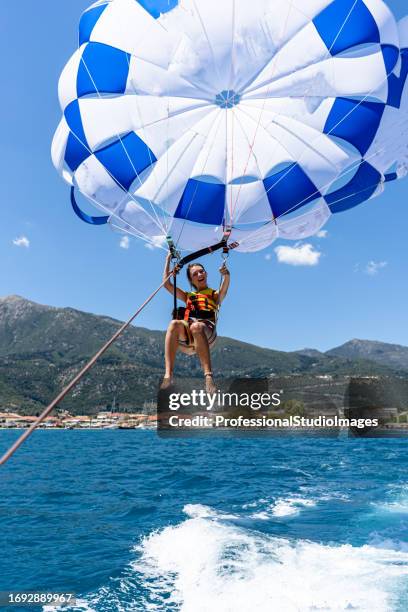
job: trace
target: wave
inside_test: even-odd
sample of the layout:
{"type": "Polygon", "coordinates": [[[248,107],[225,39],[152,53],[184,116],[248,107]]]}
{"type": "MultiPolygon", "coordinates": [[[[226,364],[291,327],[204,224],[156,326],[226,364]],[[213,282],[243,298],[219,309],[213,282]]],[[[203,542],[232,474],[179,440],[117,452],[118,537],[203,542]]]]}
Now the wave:
{"type": "Polygon", "coordinates": [[[303,498],[299,496],[291,496],[293,497],[280,498],[277,500],[270,506],[269,511],[263,511],[253,514],[251,518],[256,518],[267,519],[272,517],[279,518],[293,516],[297,516],[305,508],[310,508],[316,506],[316,501],[311,499],[303,498]]]}
{"type": "Polygon", "coordinates": [[[329,611],[350,610],[369,610],[373,612],[388,612],[395,610],[408,574],[408,553],[369,546],[355,547],[351,545],[329,546],[302,540],[295,541],[262,534],[220,521],[217,512],[212,516],[207,507],[189,505],[186,509],[190,518],[180,523],[149,535],[136,550],[140,557],[132,564],[133,571],[139,576],[144,591],[149,593],[146,610],[181,610],[185,612],[226,612],[230,610],[241,612],[278,610],[282,612],[321,610],[329,611]]]}
{"type": "Polygon", "coordinates": [[[297,517],[303,510],[316,507],[319,503],[337,500],[344,502],[350,500],[346,494],[338,492],[328,492],[324,493],[320,492],[314,487],[303,486],[305,487],[300,487],[301,493],[294,493],[290,495],[279,497],[275,500],[262,498],[257,501],[245,504],[241,507],[245,510],[252,508],[257,509],[249,517],[256,520],[268,520],[276,518],[297,517]]]}
{"type": "Polygon", "coordinates": [[[378,509],[384,511],[392,513],[404,514],[408,514],[408,484],[401,484],[397,486],[394,485],[391,487],[386,501],[379,503],[374,504],[378,509]]]}
{"type": "Polygon", "coordinates": [[[388,510],[390,512],[396,512],[402,514],[408,514],[408,484],[402,484],[396,487],[394,486],[391,488],[389,501],[385,503],[381,506],[384,510],[388,510]]]}
{"type": "MultiPolygon", "coordinates": [[[[320,610],[331,612],[354,610],[377,612],[395,612],[407,609],[401,602],[407,598],[408,552],[377,541],[360,547],[349,545],[325,545],[305,540],[294,540],[265,534],[228,521],[237,518],[235,514],[227,514],[201,504],[188,504],[183,508],[187,519],[148,534],[133,550],[134,559],[121,575],[110,579],[109,583],[94,592],[82,597],[71,611],[92,612],[128,612],[132,611],[165,612],[179,611],[184,612],[243,612],[280,610],[278,612],[309,612],[320,610]]],[[[286,500],[290,507],[291,497],[286,500]]]]}

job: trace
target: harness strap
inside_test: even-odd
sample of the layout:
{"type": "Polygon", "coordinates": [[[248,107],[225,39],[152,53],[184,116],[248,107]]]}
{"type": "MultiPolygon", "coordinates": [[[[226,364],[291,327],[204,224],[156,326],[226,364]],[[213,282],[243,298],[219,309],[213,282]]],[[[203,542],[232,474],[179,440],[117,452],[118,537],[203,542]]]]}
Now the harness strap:
{"type": "Polygon", "coordinates": [[[177,276],[175,273],[173,276],[173,319],[177,317],[177,306],[178,308],[177,299],[177,276]]]}
{"type": "MultiPolygon", "coordinates": [[[[230,247],[228,244],[228,240],[231,234],[231,228],[224,229],[224,231],[222,240],[215,244],[192,253],[180,259],[180,254],[177,250],[171,236],[167,236],[166,238],[172,258],[177,260],[177,272],[181,270],[187,264],[206,255],[221,249],[223,250],[224,256],[228,256],[229,250],[238,246],[238,243],[232,243],[230,247]]],[[[177,295],[176,272],[173,275],[173,301],[174,303],[173,318],[177,318],[178,314],[177,303],[177,295]]],[[[184,319],[188,321],[188,315],[192,308],[187,308],[184,319]]],[[[216,314],[219,310],[219,305],[216,310],[216,314]]],[[[213,289],[213,300],[215,291],[213,289]]],[[[215,320],[217,320],[217,314],[215,316],[215,320]]]]}
{"type": "MultiPolygon", "coordinates": [[[[177,273],[173,271],[173,319],[177,320],[178,318],[177,290],[177,273]]],[[[170,235],[166,236],[166,238],[168,245],[169,250],[173,260],[178,260],[180,257],[180,255],[176,248],[176,247],[170,235]]]]}
{"type": "Polygon", "coordinates": [[[210,254],[218,250],[223,249],[224,253],[230,251],[227,242],[229,237],[231,233],[231,229],[225,231],[223,237],[221,241],[215,244],[205,248],[199,250],[186,256],[179,260],[178,265],[180,269],[187,264],[208,254],[210,254]]]}

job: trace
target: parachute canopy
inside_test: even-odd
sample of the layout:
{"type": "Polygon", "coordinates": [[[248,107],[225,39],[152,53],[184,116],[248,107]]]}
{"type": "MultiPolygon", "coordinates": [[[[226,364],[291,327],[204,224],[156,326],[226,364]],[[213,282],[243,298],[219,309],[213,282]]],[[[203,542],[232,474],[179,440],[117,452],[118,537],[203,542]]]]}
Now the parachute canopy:
{"type": "Polygon", "coordinates": [[[81,16],[78,47],[61,74],[58,97],[64,114],[53,141],[52,156],[55,166],[70,185],[75,187],[105,214],[96,220],[80,211],[73,198],[75,210],[87,222],[105,223],[161,247],[169,235],[180,249],[193,250],[207,246],[222,238],[224,228],[232,229],[231,238],[241,251],[255,251],[270,245],[277,237],[298,240],[315,234],[333,214],[352,208],[380,192],[384,183],[405,174],[407,158],[407,128],[408,20],[397,24],[383,0],[128,0],[99,0],[81,16]]]}

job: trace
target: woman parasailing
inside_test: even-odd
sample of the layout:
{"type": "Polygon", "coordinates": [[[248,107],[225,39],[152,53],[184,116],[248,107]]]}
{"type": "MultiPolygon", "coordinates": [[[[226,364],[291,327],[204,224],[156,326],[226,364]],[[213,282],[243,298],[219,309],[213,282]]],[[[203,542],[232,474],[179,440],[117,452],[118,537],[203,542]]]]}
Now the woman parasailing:
{"type": "MultiPolygon", "coordinates": [[[[188,292],[176,287],[176,297],[185,303],[185,308],[178,309],[173,314],[173,319],[168,326],[165,343],[165,365],[166,369],[161,389],[169,388],[173,383],[173,375],[176,356],[178,350],[189,355],[198,355],[205,377],[205,388],[208,393],[215,393],[216,389],[213,377],[211,362],[210,350],[214,345],[217,336],[216,332],[217,314],[220,306],[227,294],[230,282],[230,273],[224,261],[220,269],[222,280],[218,291],[208,287],[206,269],[199,263],[190,263],[187,269],[187,277],[191,285],[192,290],[188,292]]],[[[164,287],[173,294],[175,285],[169,279],[172,254],[169,253],[166,260],[163,276],[164,281],[167,277],[164,287]]],[[[177,275],[178,269],[176,264],[175,273],[177,275]]]]}

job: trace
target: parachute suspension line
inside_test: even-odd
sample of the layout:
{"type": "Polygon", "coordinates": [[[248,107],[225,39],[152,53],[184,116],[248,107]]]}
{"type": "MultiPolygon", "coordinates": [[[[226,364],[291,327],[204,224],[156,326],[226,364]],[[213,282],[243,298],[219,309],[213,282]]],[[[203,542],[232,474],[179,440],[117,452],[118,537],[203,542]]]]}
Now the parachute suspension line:
{"type": "MultiPolygon", "coordinates": [[[[323,57],[320,61],[320,63],[328,59],[330,60],[332,64],[335,57],[331,52],[338,39],[357,5],[358,0],[354,0],[354,2],[345,18],[338,31],[333,41],[323,57]]],[[[310,84],[303,96],[304,101],[308,96],[312,88],[312,84],[310,84]]],[[[307,16],[301,10],[300,12],[305,16],[307,16]]]]}
{"type": "MultiPolygon", "coordinates": [[[[176,248],[178,245],[184,230],[186,222],[192,206],[195,200],[198,188],[198,184],[197,183],[193,194],[183,221],[182,226],[178,234],[178,236],[175,242],[176,248]]],[[[211,145],[215,142],[216,137],[218,133],[219,126],[221,122],[222,116],[222,111],[220,111],[218,122],[215,127],[214,132],[213,139],[211,145]]],[[[208,146],[208,152],[204,161],[202,169],[201,174],[204,174],[209,159],[212,146],[208,146]]]]}
{"type": "MultiPolygon", "coordinates": [[[[228,93],[232,89],[234,73],[234,62],[235,40],[235,22],[236,18],[235,5],[235,0],[232,1],[232,20],[231,43],[231,57],[230,74],[228,88],[228,93]]],[[[234,178],[234,148],[235,116],[235,108],[231,107],[231,122],[231,173],[230,177],[226,176],[229,185],[234,178]]],[[[229,221],[232,225],[233,221],[232,213],[233,209],[233,193],[232,184],[230,186],[229,221]]],[[[227,144],[228,142],[228,110],[226,110],[227,116],[226,124],[227,136],[227,144]]],[[[227,152],[227,164],[228,162],[228,150],[227,152]]]]}
{"type": "MultiPolygon", "coordinates": [[[[142,119],[138,97],[138,94],[135,86],[134,85],[133,79],[129,79],[131,84],[132,90],[134,95],[134,99],[136,104],[137,112],[144,136],[144,141],[146,145],[147,150],[150,161],[150,165],[153,166],[153,160],[151,156],[151,152],[150,148],[147,144],[146,133],[146,127],[142,119]]],[[[163,228],[164,226],[166,230],[165,232],[167,235],[168,229],[166,222],[166,217],[163,211],[162,219],[158,224],[163,228]]],[[[151,206],[159,221],[158,210],[161,210],[160,207],[154,207],[150,199],[149,201],[151,206]]],[[[128,53],[126,53],[126,59],[128,64],[129,72],[130,73],[131,66],[128,53]]],[[[120,21],[120,27],[123,34],[123,26],[121,18],[120,21]]],[[[155,179],[157,187],[159,187],[158,180],[155,174],[155,179]]],[[[131,114],[128,112],[129,118],[131,114]]],[[[122,14],[120,11],[119,13],[121,16],[122,14]]],[[[139,181],[141,183],[140,178],[139,181]]],[[[168,113],[169,116],[169,110],[168,113]]]]}
{"type": "MultiPolygon", "coordinates": [[[[122,232],[132,236],[135,236],[150,245],[152,242],[149,236],[145,234],[140,230],[133,226],[131,223],[127,222],[127,225],[132,229],[134,233],[131,232],[124,227],[111,223],[112,227],[116,228],[122,232]]],[[[118,217],[104,206],[100,204],[92,197],[88,195],[87,198],[97,206],[105,210],[109,213],[108,217],[118,217]]],[[[76,214],[82,218],[82,216],[88,216],[80,210],[78,205],[77,205],[80,215],[76,214]]],[[[72,204],[72,198],[71,201],[72,204]]]]}
{"type": "MultiPolygon", "coordinates": [[[[142,119],[140,111],[140,106],[138,100],[138,94],[131,78],[131,84],[135,99],[139,118],[144,134],[146,134],[146,128],[142,119]]],[[[167,89],[167,117],[166,121],[167,129],[167,142],[169,142],[170,118],[170,100],[169,89],[167,89]]],[[[167,148],[165,153],[166,157],[166,182],[167,200],[169,193],[169,148],[167,148]]],[[[167,218],[165,213],[163,210],[162,218],[163,224],[165,228],[165,232],[167,235],[170,225],[170,221],[167,225],[167,218]]],[[[129,68],[130,69],[129,55],[138,59],[132,52],[126,55],[129,68]]],[[[157,210],[162,210],[160,206],[157,206],[154,210],[157,215],[157,210]]],[[[120,19],[120,26],[123,33],[123,24],[120,19]]],[[[149,158],[151,159],[151,155],[150,148],[148,147],[149,158]]],[[[163,24],[161,22],[160,25],[165,31],[167,31],[163,24]]],[[[194,82],[193,82],[186,78],[186,79],[190,84],[194,85],[194,82]]],[[[155,175],[156,184],[159,188],[158,180],[155,175]]],[[[179,236],[180,239],[184,226],[184,224],[179,236]]],[[[208,40],[207,34],[204,28],[204,30],[207,40],[208,40]]],[[[208,91],[209,98],[212,93],[208,91]]],[[[149,200],[150,204],[153,206],[151,200],[149,200]]],[[[185,120],[183,122],[185,125],[185,120]]]]}
{"type": "MultiPolygon", "coordinates": [[[[171,32],[160,19],[157,19],[156,23],[162,30],[168,34],[171,32]]],[[[201,84],[202,91],[206,92],[208,96],[208,100],[212,100],[212,96],[213,92],[202,85],[201,84]]],[[[184,75],[184,80],[194,87],[198,84],[194,80],[184,75]]],[[[137,60],[141,58],[129,49],[126,53],[137,60]]],[[[189,15],[189,11],[182,5],[184,4],[179,4],[179,9],[185,13],[189,15]]],[[[123,35],[125,36],[123,28],[123,20],[121,20],[119,24],[123,35]]],[[[155,64],[147,59],[145,61],[154,65],[155,64]]],[[[167,4],[170,5],[170,0],[167,0],[167,4]]],[[[217,67],[214,63],[214,65],[217,70],[217,67]]],[[[106,0],[108,2],[112,0],[106,0]]],[[[205,35],[206,33],[204,29],[205,35]]],[[[122,15],[122,13],[119,14],[122,15]]]]}
{"type": "MultiPolygon", "coordinates": [[[[249,163],[250,157],[252,153],[260,123],[265,107],[271,85],[270,82],[258,120],[252,144],[250,147],[250,151],[245,169],[245,173],[249,163]]],[[[327,52],[325,57],[331,56],[330,52],[345,26],[357,4],[357,0],[354,1],[353,5],[344,20],[330,48],[327,52]]],[[[342,118],[338,122],[326,135],[329,135],[334,130],[353,112],[372,94],[374,90],[373,88],[363,99],[359,101],[358,105],[350,111],[342,118]]],[[[294,166],[292,164],[288,169],[273,186],[272,186],[265,192],[267,193],[284,179],[293,170],[294,166]]],[[[284,33],[286,30],[290,11],[293,6],[293,2],[291,2],[284,28],[284,33]]],[[[235,201],[235,209],[241,192],[241,184],[235,201]]],[[[276,222],[279,217],[272,216],[271,222],[276,222]]],[[[276,62],[274,61],[272,68],[276,70],[276,62]]],[[[324,136],[324,134],[319,134],[316,140],[324,136]]],[[[255,205],[261,198],[260,197],[255,201],[255,205]]],[[[308,92],[306,92],[303,97],[306,98],[308,92]]],[[[387,77],[383,82],[387,81],[388,75],[387,77]]],[[[299,156],[298,162],[301,158],[299,156]]],[[[296,207],[301,205],[297,204],[296,207]]]]}
{"type": "MultiPolygon", "coordinates": [[[[134,95],[139,119],[144,133],[146,136],[146,128],[142,120],[138,98],[138,93],[134,85],[133,79],[130,79],[130,81],[134,95]]],[[[169,142],[170,105],[169,102],[170,101],[169,90],[170,84],[167,90],[167,142],[169,142]]],[[[169,147],[166,150],[166,181],[167,199],[169,191],[168,189],[169,181],[169,147]]],[[[170,221],[167,225],[167,218],[165,212],[163,211],[162,218],[163,224],[166,230],[165,234],[169,232],[170,221]]],[[[130,70],[130,65],[129,56],[139,59],[135,54],[130,52],[126,54],[127,62],[130,70]]],[[[123,34],[124,31],[122,19],[118,22],[123,34]]],[[[165,25],[158,20],[158,24],[167,32],[165,25]]],[[[158,210],[162,210],[160,206],[157,206],[154,210],[157,215],[158,210]]],[[[147,146],[149,157],[151,160],[151,152],[149,147],[147,146]]],[[[186,79],[191,85],[195,85],[195,83],[186,78],[186,79]]],[[[159,187],[157,176],[155,176],[156,185],[159,187]]],[[[207,91],[209,98],[211,97],[211,92],[207,91]]],[[[151,200],[149,200],[150,204],[153,206],[151,200]]],[[[117,13],[121,16],[121,12],[117,13]]],[[[185,121],[183,121],[184,125],[185,121]]]]}
{"type": "Polygon", "coordinates": [[[222,82],[222,76],[220,73],[216,60],[214,50],[211,43],[208,33],[206,29],[205,24],[199,11],[195,0],[192,0],[192,3],[197,14],[198,19],[202,28],[204,35],[206,39],[211,56],[213,65],[218,78],[220,83],[222,82]]]}
{"type": "MultiPolygon", "coordinates": [[[[273,218],[265,223],[261,228],[257,228],[246,237],[241,240],[239,244],[243,244],[258,233],[261,229],[270,223],[275,222],[280,218],[292,212],[303,205],[310,197],[314,195],[318,196],[322,190],[331,186],[334,181],[330,181],[308,196],[285,212],[278,216],[273,218]]],[[[370,155],[358,160],[340,173],[336,180],[338,180],[344,177],[348,174],[355,171],[362,163],[376,157],[380,153],[386,150],[386,145],[375,151],[370,155]]],[[[373,93],[374,89],[373,89],[360,100],[356,106],[337,122],[328,133],[328,135],[346,120],[348,116],[362,104],[373,93]]],[[[348,195],[348,196],[330,204],[334,204],[354,195],[358,195],[374,185],[372,185],[348,195]]],[[[291,166],[273,186],[274,187],[292,171],[293,167],[291,166]]],[[[400,121],[396,121],[388,127],[390,128],[399,125],[400,121]]],[[[317,140],[325,135],[321,134],[315,139],[317,140]]],[[[253,203],[255,204],[261,199],[259,198],[253,203]]],[[[265,192],[268,193],[272,187],[271,187],[265,192]]],[[[385,83],[386,79],[381,82],[385,83]]]]}
{"type": "Polygon", "coordinates": [[[133,231],[121,226],[111,222],[111,227],[116,230],[122,234],[126,234],[130,236],[135,237],[146,243],[145,246],[149,248],[153,248],[153,246],[162,250],[166,250],[165,247],[160,244],[153,244],[151,238],[144,234],[140,233],[140,230],[135,229],[134,227],[128,224],[133,231]]]}
{"type": "MultiPolygon", "coordinates": [[[[142,182],[140,176],[135,167],[127,149],[119,133],[116,132],[115,134],[120,143],[131,166],[139,182],[142,186],[142,182]]],[[[81,61],[85,68],[94,87],[99,99],[103,99],[83,56],[81,56],[81,61]]],[[[159,226],[164,234],[168,233],[158,216],[154,206],[149,198],[148,201],[155,217],[155,221],[159,226]]],[[[126,192],[137,205],[138,203],[135,197],[131,194],[129,190],[124,188],[124,186],[119,183],[119,181],[112,176],[113,180],[126,192]]],[[[104,165],[104,169],[110,174],[110,173],[104,165]]],[[[115,215],[114,211],[111,215],[115,215]]]]}
{"type": "Polygon", "coordinates": [[[345,18],[338,32],[326,54],[326,58],[330,56],[329,55],[333,58],[334,57],[331,53],[332,50],[342,32],[353,12],[354,11],[359,0],[354,0],[354,2],[348,13],[345,18]]]}
{"type": "MultiPolygon", "coordinates": [[[[262,228],[272,222],[276,223],[277,220],[300,207],[309,200],[310,197],[319,195],[322,190],[324,190],[332,185],[333,181],[329,181],[318,190],[309,195],[286,211],[275,217],[263,224],[262,228]]],[[[356,161],[339,174],[336,180],[339,180],[351,172],[355,171],[362,163],[376,157],[380,153],[386,150],[386,145],[375,151],[370,155],[356,161]]],[[[290,173],[293,170],[292,165],[273,186],[266,190],[266,194],[290,173]]],[[[244,244],[247,240],[255,235],[261,228],[257,228],[239,243],[244,244]]],[[[328,134],[344,121],[353,111],[351,111],[336,124],[328,134]]],[[[374,90],[372,90],[358,103],[358,107],[367,98],[369,97],[374,90]]],[[[389,126],[389,132],[393,126],[400,125],[400,121],[397,120],[389,126]]],[[[254,205],[262,199],[260,197],[254,201],[254,205]]],[[[324,135],[320,134],[316,139],[317,140],[324,135]]],[[[362,192],[357,192],[353,195],[357,195],[362,192]]]]}
{"type": "MultiPolygon", "coordinates": [[[[232,112],[232,116],[231,121],[232,125],[231,132],[231,180],[233,180],[234,174],[234,140],[235,118],[235,112],[233,107],[232,112]]],[[[233,221],[233,190],[231,184],[230,189],[230,205],[229,220],[232,225],[233,221]]]]}
{"type": "MultiPolygon", "coordinates": [[[[386,145],[375,151],[370,155],[365,157],[360,160],[356,160],[354,164],[352,164],[342,172],[338,175],[337,180],[344,178],[348,174],[356,171],[362,162],[367,162],[378,155],[386,150],[386,145]]],[[[321,186],[319,190],[317,190],[286,211],[273,219],[276,220],[292,212],[299,207],[300,207],[309,200],[310,197],[314,196],[318,196],[322,190],[324,190],[332,185],[333,181],[328,181],[325,185],[321,186]]],[[[394,127],[400,124],[399,120],[395,122],[389,126],[389,129],[394,127]]],[[[359,191],[354,193],[355,196],[360,193],[365,190],[359,191]]],[[[250,234],[248,237],[252,236],[254,234],[250,234]]],[[[279,180],[275,183],[278,184],[279,180]]],[[[269,189],[265,192],[268,193],[269,189]]],[[[350,194],[349,198],[350,196],[354,194],[350,194]]],[[[253,230],[256,232],[257,230],[253,230]]],[[[270,223],[271,221],[267,222],[270,223]]]]}
{"type": "Polygon", "coordinates": [[[173,274],[173,271],[150,295],[137,310],[115,333],[88,362],[71,381],[46,408],[35,421],[16,441],[0,459],[0,466],[6,463],[23,443],[48,416],[52,411],[81,380],[84,376],[95,364],[98,360],[130,325],[136,318],[152,300],[173,274]]]}
{"type": "MultiPolygon", "coordinates": [[[[250,144],[248,156],[245,167],[243,172],[243,176],[245,176],[247,171],[250,160],[252,155],[260,125],[261,125],[261,119],[265,110],[266,104],[271,86],[271,83],[270,83],[260,111],[256,127],[252,141],[250,144]]],[[[285,38],[288,27],[290,14],[293,7],[293,0],[291,0],[288,9],[285,21],[282,28],[281,39],[282,41],[285,38]]],[[[231,218],[233,219],[238,202],[242,189],[242,183],[240,183],[237,195],[231,213],[231,218]]],[[[272,71],[272,76],[275,71],[277,67],[277,54],[275,54],[271,67],[272,71]]],[[[284,102],[284,99],[282,99],[282,106],[284,102]]],[[[275,150],[277,146],[277,142],[275,148],[275,150]]]]}
{"type": "MultiPolygon", "coordinates": [[[[91,201],[98,207],[109,213],[108,217],[113,217],[118,218],[120,222],[121,220],[116,213],[116,212],[109,209],[105,206],[99,203],[96,199],[89,195],[85,196],[91,201]]],[[[127,190],[125,188],[118,180],[114,178],[110,171],[105,167],[104,168],[107,173],[118,185],[124,192],[128,194],[133,201],[137,204],[137,202],[133,195],[127,190]]],[[[151,244],[151,240],[147,234],[145,234],[127,222],[127,225],[133,229],[136,233],[137,237],[143,237],[144,240],[150,244],[151,244]]],[[[70,133],[89,153],[92,157],[93,153],[92,150],[83,143],[79,137],[70,129],[70,133]]],[[[78,204],[77,207],[81,214],[85,216],[85,213],[79,209],[78,204]]],[[[154,221],[154,219],[146,212],[147,216],[154,221]]],[[[121,229],[121,227],[116,225],[117,229],[121,229]]]]}
{"type": "Polygon", "coordinates": [[[384,177],[384,181],[378,184],[378,183],[373,184],[365,186],[364,188],[353,192],[348,194],[343,197],[337,199],[330,202],[329,208],[334,205],[339,203],[340,202],[347,200],[355,196],[365,192],[372,188],[377,187],[384,184],[385,183],[395,179],[388,178],[384,177]]]}
{"type": "MultiPolygon", "coordinates": [[[[261,227],[256,229],[240,241],[239,245],[244,244],[251,238],[254,236],[266,226],[275,221],[285,216],[304,204],[308,200],[310,196],[309,196],[296,204],[285,212],[273,219],[264,223],[261,227]]],[[[339,175],[338,180],[342,178],[351,172],[353,172],[361,165],[362,161],[367,162],[381,153],[385,151],[387,147],[383,146],[375,151],[369,156],[365,156],[362,160],[358,160],[339,175]]],[[[365,186],[364,189],[351,193],[344,197],[330,203],[330,206],[351,197],[358,195],[376,185],[371,185],[369,186],[365,186]]],[[[333,181],[330,181],[319,189],[310,195],[318,196],[321,190],[323,190],[331,185],[333,181]]],[[[389,125],[389,130],[392,134],[392,128],[401,124],[398,120],[389,125]]],[[[392,180],[386,176],[384,178],[384,183],[392,180]]],[[[230,247],[235,249],[235,242],[230,247]]],[[[385,143],[387,143],[392,137],[390,136],[385,143]]],[[[406,129],[403,133],[407,133],[406,129]]]]}
{"type": "MultiPolygon", "coordinates": [[[[358,195],[367,191],[372,188],[377,187],[382,184],[374,183],[376,184],[366,185],[363,189],[352,192],[348,194],[343,197],[337,199],[330,202],[329,208],[334,205],[358,195]]],[[[239,242],[239,245],[245,244],[248,240],[253,237],[267,225],[273,222],[268,220],[262,227],[255,230],[239,242]]],[[[390,175],[385,175],[383,183],[395,180],[395,177],[390,178],[390,175]]],[[[285,213],[275,218],[278,219],[282,216],[284,216],[288,213],[285,213]]],[[[229,248],[235,248],[232,244],[229,248]]],[[[306,216],[308,213],[305,213],[306,216]]]]}
{"type": "MultiPolygon", "coordinates": [[[[166,196],[167,202],[169,199],[169,147],[167,147],[166,150],[166,196]]],[[[169,142],[169,136],[170,110],[170,104],[169,97],[167,97],[167,142],[169,142]]],[[[176,277],[173,278],[176,279],[176,277]]]]}
{"type": "MultiPolygon", "coordinates": [[[[248,144],[249,148],[251,145],[247,134],[244,129],[243,125],[239,117],[237,115],[236,119],[239,124],[244,135],[245,139],[248,144]]],[[[260,167],[256,156],[254,153],[253,157],[257,165],[260,177],[261,176],[262,176],[261,168],[260,167]]],[[[253,117],[251,117],[241,106],[241,112],[248,116],[248,118],[254,121],[253,117]]],[[[258,201],[257,199],[256,202],[258,201]]]]}
{"type": "MultiPolygon", "coordinates": [[[[264,223],[261,227],[256,229],[240,241],[239,245],[245,244],[248,240],[255,236],[259,232],[266,226],[276,221],[285,216],[299,207],[300,207],[306,202],[308,198],[307,198],[302,201],[294,205],[294,206],[284,213],[282,213],[273,219],[264,223]]],[[[366,191],[372,187],[378,186],[379,185],[369,185],[364,187],[364,189],[353,192],[344,197],[334,201],[330,203],[330,207],[331,206],[339,202],[350,198],[366,191]]],[[[350,167],[347,171],[338,176],[341,178],[346,175],[346,174],[355,170],[356,166],[350,167]]],[[[385,150],[385,146],[384,148],[379,150],[375,154],[364,159],[367,160],[376,155],[383,150],[385,150]]],[[[322,188],[328,187],[332,184],[330,182],[322,188]]],[[[317,191],[315,193],[310,195],[316,195],[321,192],[317,191]]],[[[385,177],[383,182],[387,182],[387,178],[385,177]]],[[[361,161],[356,164],[360,165],[361,161]]],[[[235,243],[230,247],[233,248],[235,243]]]]}

